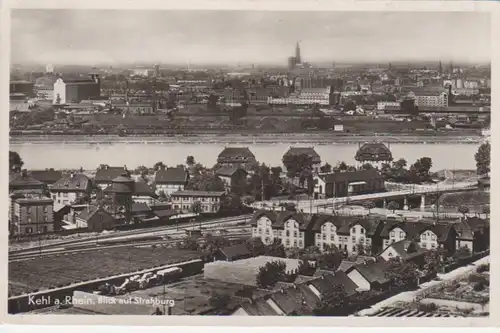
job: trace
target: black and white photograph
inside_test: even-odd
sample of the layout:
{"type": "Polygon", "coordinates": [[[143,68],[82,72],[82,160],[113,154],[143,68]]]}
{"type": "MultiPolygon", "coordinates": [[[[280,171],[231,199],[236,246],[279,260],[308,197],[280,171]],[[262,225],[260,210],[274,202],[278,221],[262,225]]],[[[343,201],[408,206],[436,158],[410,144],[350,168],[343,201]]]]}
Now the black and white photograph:
{"type": "Polygon", "coordinates": [[[199,316],[274,316],[442,319],[490,317],[490,207],[492,15],[487,11],[314,11],[258,10],[250,10],[18,8],[10,10],[10,65],[8,113],[9,135],[8,224],[8,313],[12,316],[76,315],[199,316]]]}

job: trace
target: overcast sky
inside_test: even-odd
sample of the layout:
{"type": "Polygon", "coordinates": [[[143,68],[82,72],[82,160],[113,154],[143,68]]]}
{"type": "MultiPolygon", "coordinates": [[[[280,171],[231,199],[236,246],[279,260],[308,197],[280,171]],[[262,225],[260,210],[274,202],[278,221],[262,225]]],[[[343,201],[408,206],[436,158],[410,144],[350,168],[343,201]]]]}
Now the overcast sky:
{"type": "Polygon", "coordinates": [[[17,63],[29,62],[61,64],[88,64],[146,62],[185,64],[189,59],[192,64],[251,63],[286,64],[287,57],[293,55],[296,41],[300,40],[303,59],[310,62],[329,61],[395,61],[430,60],[484,62],[490,62],[490,18],[488,13],[442,12],[267,12],[229,11],[156,11],[77,10],[13,10],[12,15],[12,62],[17,63]]]}

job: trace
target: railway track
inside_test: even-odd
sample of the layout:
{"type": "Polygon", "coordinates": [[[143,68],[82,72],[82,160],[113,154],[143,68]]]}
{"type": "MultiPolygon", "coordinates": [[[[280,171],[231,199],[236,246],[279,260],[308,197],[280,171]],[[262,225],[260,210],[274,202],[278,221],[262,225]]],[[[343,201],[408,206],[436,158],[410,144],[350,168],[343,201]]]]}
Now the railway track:
{"type": "MultiPolygon", "coordinates": [[[[43,250],[28,252],[30,253],[9,254],[9,262],[21,261],[49,255],[57,255],[105,249],[135,246],[134,247],[157,245],[173,245],[182,240],[185,233],[185,228],[160,235],[156,235],[157,239],[139,240],[133,241],[126,241],[122,243],[114,244],[106,240],[100,242],[95,240],[93,244],[79,244],[75,246],[69,246],[43,250]]],[[[243,237],[247,237],[251,235],[250,226],[246,225],[242,226],[234,226],[223,224],[223,226],[228,227],[232,231],[225,234],[221,235],[230,240],[239,239],[243,237]]],[[[220,222],[214,223],[209,225],[205,224],[204,231],[209,232],[218,231],[220,228],[220,222]]]]}
{"type": "Polygon", "coordinates": [[[210,220],[201,222],[188,222],[165,226],[136,230],[115,232],[111,234],[101,235],[95,235],[83,238],[67,240],[55,243],[53,243],[16,250],[9,251],[9,257],[17,255],[43,252],[50,249],[58,249],[77,246],[80,245],[88,245],[95,244],[97,239],[98,241],[111,240],[120,240],[120,239],[133,241],[134,239],[140,238],[148,235],[153,236],[163,235],[166,232],[179,229],[188,230],[191,228],[195,229],[201,227],[217,225],[229,225],[244,222],[249,222],[252,215],[242,215],[242,216],[223,218],[215,220],[210,220]]]}

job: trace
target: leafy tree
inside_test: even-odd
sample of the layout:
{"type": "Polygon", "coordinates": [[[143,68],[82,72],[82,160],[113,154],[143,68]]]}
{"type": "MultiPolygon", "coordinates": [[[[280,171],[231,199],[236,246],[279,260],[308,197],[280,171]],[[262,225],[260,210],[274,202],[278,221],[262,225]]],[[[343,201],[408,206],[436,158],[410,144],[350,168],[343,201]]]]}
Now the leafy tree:
{"type": "Polygon", "coordinates": [[[356,110],[357,105],[356,104],[354,101],[350,100],[348,100],[344,105],[343,110],[346,111],[356,110]]]}
{"type": "Polygon", "coordinates": [[[489,218],[490,210],[490,206],[488,205],[484,206],[482,208],[482,213],[486,215],[486,218],[489,218]]]}
{"type": "Polygon", "coordinates": [[[370,163],[364,163],[361,167],[362,170],[367,170],[374,169],[373,165],[370,163]]]}
{"type": "Polygon", "coordinates": [[[413,165],[416,172],[418,176],[421,180],[424,180],[429,178],[429,172],[432,167],[432,159],[428,157],[423,157],[419,159],[413,164],[413,165]]]}
{"type": "Polygon", "coordinates": [[[480,175],[489,174],[490,170],[491,158],[491,147],[490,142],[485,142],[479,147],[477,152],[475,153],[474,157],[476,161],[477,173],[478,174],[480,175]]]}
{"type": "Polygon", "coordinates": [[[314,316],[334,316],[339,314],[345,306],[348,299],[348,296],[344,286],[341,284],[337,284],[327,289],[322,293],[320,302],[318,306],[313,310],[314,316]]]}
{"type": "Polygon", "coordinates": [[[463,246],[456,250],[456,251],[454,255],[452,256],[455,258],[459,258],[457,259],[469,257],[471,254],[471,250],[467,247],[463,246]]]}
{"type": "Polygon", "coordinates": [[[195,165],[195,161],[194,157],[190,155],[191,156],[187,156],[186,161],[186,166],[187,164],[190,168],[191,167],[195,165]]]}
{"type": "Polygon", "coordinates": [[[407,285],[412,285],[416,284],[418,276],[419,278],[418,267],[414,263],[410,262],[404,262],[398,258],[393,259],[389,260],[389,266],[385,273],[386,278],[390,279],[392,284],[397,287],[401,287],[407,285]]]}
{"type": "Polygon", "coordinates": [[[393,162],[392,167],[394,169],[399,170],[404,169],[407,165],[407,161],[403,158],[402,158],[398,160],[393,162]]]}
{"type": "Polygon", "coordinates": [[[283,158],[283,163],[287,170],[287,176],[290,178],[297,178],[295,177],[303,178],[307,176],[311,173],[313,164],[312,157],[307,154],[286,154],[283,158]]]}
{"type": "Polygon", "coordinates": [[[329,163],[325,163],[324,165],[320,167],[320,171],[323,173],[328,173],[332,172],[332,167],[329,163]]]}
{"type": "Polygon", "coordinates": [[[230,296],[226,294],[219,294],[215,293],[210,297],[209,302],[210,306],[219,313],[223,313],[227,312],[229,303],[230,301],[230,296]]]}
{"type": "Polygon", "coordinates": [[[266,251],[266,247],[264,243],[262,242],[261,238],[254,237],[247,240],[246,243],[247,248],[252,255],[253,257],[263,255],[266,251]]]}
{"type": "Polygon", "coordinates": [[[271,262],[267,262],[264,266],[259,268],[259,272],[256,278],[258,287],[263,288],[271,288],[275,286],[277,282],[282,281],[286,272],[286,263],[282,261],[273,261],[271,262]]]}
{"type": "Polygon", "coordinates": [[[224,191],[225,187],[224,182],[217,176],[211,173],[207,172],[202,172],[201,174],[197,174],[190,178],[186,187],[186,189],[190,190],[207,191],[224,191]]]}
{"type": "Polygon", "coordinates": [[[275,257],[286,258],[286,253],[283,245],[280,239],[276,238],[275,238],[272,243],[266,246],[265,247],[265,253],[263,253],[267,256],[271,256],[275,257]]]}
{"type": "Polygon", "coordinates": [[[340,171],[347,171],[349,167],[344,161],[342,161],[338,164],[337,169],[340,171]]]}
{"type": "Polygon", "coordinates": [[[191,210],[194,214],[198,214],[202,212],[202,205],[200,201],[195,201],[191,206],[191,210]]]}
{"type": "Polygon", "coordinates": [[[376,205],[374,201],[370,200],[363,202],[363,204],[364,208],[368,209],[369,214],[371,213],[371,209],[376,208],[376,205]]]}
{"type": "Polygon", "coordinates": [[[464,205],[460,205],[462,206],[459,206],[458,211],[459,212],[464,215],[464,219],[466,216],[466,214],[468,214],[470,210],[468,209],[470,208],[464,205]]]}
{"type": "Polygon", "coordinates": [[[164,191],[162,189],[158,194],[160,202],[161,201],[166,201],[167,199],[167,197],[164,191]]]}
{"type": "Polygon", "coordinates": [[[134,171],[135,174],[138,174],[142,176],[147,176],[149,172],[149,169],[145,166],[141,166],[137,167],[134,171]]]}
{"type": "Polygon", "coordinates": [[[427,252],[426,252],[424,256],[424,263],[425,261],[424,268],[425,270],[430,273],[437,272],[440,266],[441,262],[441,252],[437,250],[432,250],[427,252]]]}
{"type": "Polygon", "coordinates": [[[24,164],[23,160],[22,159],[18,153],[14,151],[9,151],[9,167],[10,171],[15,172],[20,172],[22,167],[24,164]]]}
{"type": "Polygon", "coordinates": [[[336,271],[337,269],[340,265],[343,259],[343,255],[340,252],[328,251],[317,257],[317,265],[321,270],[325,270],[336,271]]]}
{"type": "Polygon", "coordinates": [[[162,161],[158,161],[160,162],[155,163],[154,167],[152,168],[156,171],[163,169],[167,168],[166,167],[166,166],[162,161]]]}
{"type": "Polygon", "coordinates": [[[392,201],[388,203],[387,208],[388,209],[393,211],[394,214],[396,212],[394,211],[400,208],[398,203],[396,201],[392,201]]]}
{"type": "Polygon", "coordinates": [[[221,207],[221,212],[229,214],[234,214],[239,215],[243,213],[243,209],[244,209],[240,196],[234,193],[229,193],[222,198],[221,207]]]}
{"type": "Polygon", "coordinates": [[[242,202],[245,204],[250,206],[251,205],[255,202],[255,198],[251,196],[246,196],[242,198],[242,202]]]}
{"type": "Polygon", "coordinates": [[[298,270],[298,274],[301,275],[309,276],[313,276],[316,271],[316,267],[307,260],[301,260],[299,263],[298,270]]]}

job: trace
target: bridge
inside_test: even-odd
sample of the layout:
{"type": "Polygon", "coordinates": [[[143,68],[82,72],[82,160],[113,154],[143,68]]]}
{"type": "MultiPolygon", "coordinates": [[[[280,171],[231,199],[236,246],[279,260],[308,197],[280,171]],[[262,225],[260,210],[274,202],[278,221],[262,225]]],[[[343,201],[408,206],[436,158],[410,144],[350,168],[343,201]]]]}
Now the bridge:
{"type": "Polygon", "coordinates": [[[425,196],[435,194],[441,195],[445,193],[468,191],[477,190],[477,182],[458,182],[451,184],[422,185],[412,184],[403,184],[387,183],[386,187],[397,188],[390,191],[344,197],[308,200],[270,200],[262,202],[257,202],[253,204],[253,208],[258,209],[263,209],[280,210],[280,204],[291,203],[295,204],[297,209],[311,212],[319,207],[335,207],[339,205],[345,205],[349,203],[371,200],[384,200],[384,208],[388,199],[392,199],[405,198],[404,210],[408,210],[407,198],[411,196],[421,195],[421,208],[425,208],[425,196]]]}

